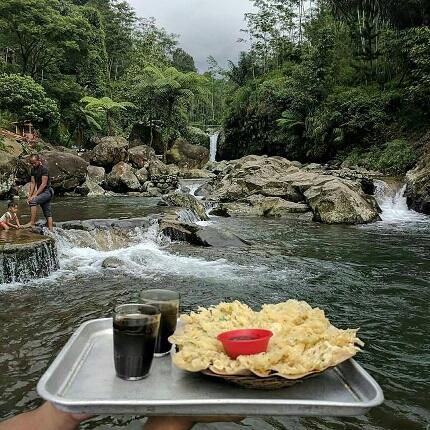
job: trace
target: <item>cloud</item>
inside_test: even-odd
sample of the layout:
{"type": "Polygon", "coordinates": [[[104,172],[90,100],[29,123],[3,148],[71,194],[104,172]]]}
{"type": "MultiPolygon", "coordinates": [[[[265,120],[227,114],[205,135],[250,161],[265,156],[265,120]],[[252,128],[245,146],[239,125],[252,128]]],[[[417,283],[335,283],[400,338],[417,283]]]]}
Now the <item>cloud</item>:
{"type": "Polygon", "coordinates": [[[196,65],[201,72],[207,69],[206,59],[210,55],[214,56],[221,66],[225,66],[229,59],[236,61],[240,51],[245,49],[246,45],[236,41],[244,35],[239,30],[245,27],[244,14],[252,9],[251,0],[128,0],[135,9],[138,16],[155,17],[158,24],[163,27],[170,33],[180,34],[180,45],[194,57],[196,65]]]}

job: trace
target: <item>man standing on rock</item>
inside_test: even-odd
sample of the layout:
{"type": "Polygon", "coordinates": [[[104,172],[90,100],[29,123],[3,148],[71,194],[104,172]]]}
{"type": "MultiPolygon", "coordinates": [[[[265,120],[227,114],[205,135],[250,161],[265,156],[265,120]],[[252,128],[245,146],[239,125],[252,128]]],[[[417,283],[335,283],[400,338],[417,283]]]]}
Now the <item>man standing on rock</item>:
{"type": "Polygon", "coordinates": [[[47,222],[47,227],[51,232],[53,229],[53,220],[51,210],[51,201],[54,195],[54,192],[51,186],[51,183],[48,168],[42,164],[41,158],[38,154],[30,155],[31,173],[31,183],[28,198],[28,202],[31,212],[31,218],[29,224],[30,226],[34,226],[36,222],[37,212],[37,205],[40,205],[47,222]]]}

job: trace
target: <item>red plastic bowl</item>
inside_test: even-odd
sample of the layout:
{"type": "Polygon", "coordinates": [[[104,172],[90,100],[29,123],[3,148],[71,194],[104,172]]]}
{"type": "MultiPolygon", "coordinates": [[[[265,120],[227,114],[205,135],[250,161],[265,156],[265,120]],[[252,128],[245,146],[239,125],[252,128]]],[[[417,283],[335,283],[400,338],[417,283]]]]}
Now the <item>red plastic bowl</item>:
{"type": "Polygon", "coordinates": [[[260,329],[239,329],[221,333],[216,337],[223,345],[225,352],[230,358],[235,359],[240,355],[254,355],[262,352],[266,352],[269,341],[273,334],[270,330],[260,329]]]}

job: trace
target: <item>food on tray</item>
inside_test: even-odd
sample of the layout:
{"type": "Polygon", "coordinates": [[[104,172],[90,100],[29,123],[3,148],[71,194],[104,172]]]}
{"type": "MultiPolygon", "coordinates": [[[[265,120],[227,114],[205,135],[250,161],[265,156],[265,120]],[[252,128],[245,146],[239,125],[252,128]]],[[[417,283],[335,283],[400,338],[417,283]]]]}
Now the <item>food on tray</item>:
{"type": "Polygon", "coordinates": [[[238,301],[231,303],[223,303],[207,309],[202,307],[188,315],[181,315],[181,324],[169,340],[177,346],[178,351],[173,357],[173,361],[176,366],[187,371],[196,372],[208,369],[217,374],[232,375],[247,375],[254,374],[261,377],[277,375],[290,379],[297,379],[312,373],[319,372],[336,365],[354,356],[363,344],[357,336],[358,329],[339,330],[331,324],[321,309],[312,307],[304,301],[290,300],[282,303],[263,305],[259,312],[254,311],[248,306],[238,301]],[[221,343],[216,337],[222,332],[243,328],[261,328],[274,332],[266,352],[254,355],[242,355],[233,360],[225,352],[221,343]]]}

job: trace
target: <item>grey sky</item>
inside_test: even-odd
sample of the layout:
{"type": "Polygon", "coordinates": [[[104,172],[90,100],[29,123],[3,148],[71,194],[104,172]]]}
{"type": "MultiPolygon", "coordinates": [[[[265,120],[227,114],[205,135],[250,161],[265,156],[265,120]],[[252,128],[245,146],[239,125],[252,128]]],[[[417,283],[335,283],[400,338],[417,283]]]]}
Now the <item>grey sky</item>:
{"type": "Polygon", "coordinates": [[[246,26],[243,19],[245,12],[251,10],[251,0],[127,0],[135,9],[138,15],[144,17],[155,17],[158,24],[163,27],[169,32],[179,34],[180,45],[194,57],[196,65],[201,72],[207,69],[206,58],[210,55],[214,56],[221,66],[225,66],[228,59],[236,61],[239,52],[245,48],[244,43],[238,44],[236,40],[244,35],[239,31],[246,26]]]}

